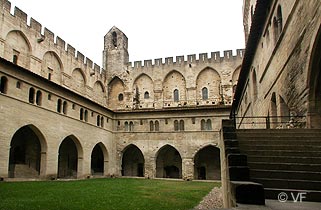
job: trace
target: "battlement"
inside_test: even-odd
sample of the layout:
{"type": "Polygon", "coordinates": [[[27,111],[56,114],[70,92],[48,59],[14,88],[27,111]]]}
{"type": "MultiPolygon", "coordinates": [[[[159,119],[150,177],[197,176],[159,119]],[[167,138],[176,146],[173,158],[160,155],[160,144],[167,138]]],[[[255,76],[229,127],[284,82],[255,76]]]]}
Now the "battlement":
{"type": "Polygon", "coordinates": [[[237,49],[235,54],[233,54],[233,50],[229,50],[223,51],[223,55],[222,57],[219,51],[215,52],[211,52],[211,56],[209,57],[208,58],[208,53],[200,53],[198,56],[198,60],[196,54],[189,55],[185,56],[176,56],[174,61],[174,57],[169,57],[165,58],[165,62],[164,63],[162,58],[160,58],[152,60],[137,61],[131,62],[128,63],[128,67],[132,69],[133,70],[143,68],[148,68],[171,66],[176,67],[174,66],[190,65],[188,66],[210,63],[232,62],[236,60],[242,60],[243,58],[244,53],[245,49],[237,49]]]}
{"type": "Polygon", "coordinates": [[[54,46],[55,50],[57,51],[59,55],[66,54],[64,55],[70,56],[76,59],[79,63],[88,67],[90,72],[94,72],[95,74],[99,73],[100,75],[104,70],[98,65],[78,51],[73,47],[67,43],[61,38],[59,36],[55,36],[55,34],[47,28],[42,26],[38,21],[31,17],[28,25],[28,14],[23,11],[17,7],[14,7],[13,15],[11,12],[12,7],[11,2],[7,0],[0,0],[0,6],[3,10],[3,13],[9,17],[11,17],[15,21],[19,21],[21,26],[25,25],[25,29],[29,30],[30,34],[34,34],[37,38],[37,42],[48,46],[54,46]]]}

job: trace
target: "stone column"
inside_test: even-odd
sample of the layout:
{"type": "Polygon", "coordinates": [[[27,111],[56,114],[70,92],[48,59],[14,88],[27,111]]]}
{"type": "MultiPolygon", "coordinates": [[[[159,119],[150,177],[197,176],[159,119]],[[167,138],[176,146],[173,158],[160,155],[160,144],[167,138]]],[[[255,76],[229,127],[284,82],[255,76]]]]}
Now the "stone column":
{"type": "Polygon", "coordinates": [[[192,180],[194,177],[194,166],[193,159],[188,157],[189,158],[183,158],[182,161],[182,179],[187,180],[192,180]]]}
{"type": "Polygon", "coordinates": [[[145,160],[145,175],[144,173],[145,178],[155,178],[156,176],[156,169],[155,158],[153,157],[147,157],[145,160]]]}

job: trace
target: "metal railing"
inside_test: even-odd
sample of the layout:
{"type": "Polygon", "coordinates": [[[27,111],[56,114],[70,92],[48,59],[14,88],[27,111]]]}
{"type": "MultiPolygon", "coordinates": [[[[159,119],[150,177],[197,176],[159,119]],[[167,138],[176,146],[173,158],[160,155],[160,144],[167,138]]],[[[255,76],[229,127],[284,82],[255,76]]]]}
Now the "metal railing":
{"type": "Polygon", "coordinates": [[[242,117],[232,116],[232,120],[234,121],[234,124],[237,129],[288,129],[301,128],[305,128],[306,126],[306,116],[250,116],[242,117]]]}

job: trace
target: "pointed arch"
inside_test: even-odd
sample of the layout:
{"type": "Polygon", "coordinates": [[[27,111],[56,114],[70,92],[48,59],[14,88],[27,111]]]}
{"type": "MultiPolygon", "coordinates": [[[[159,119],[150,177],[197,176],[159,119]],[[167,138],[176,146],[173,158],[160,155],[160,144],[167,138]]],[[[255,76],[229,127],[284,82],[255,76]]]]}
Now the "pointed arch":
{"type": "Polygon", "coordinates": [[[60,144],[59,148],[58,159],[58,172],[57,174],[58,178],[75,178],[80,177],[81,173],[80,169],[82,168],[83,158],[83,150],[80,142],[77,137],[73,135],[70,135],[65,138],[64,138],[60,144]]]}
{"type": "Polygon", "coordinates": [[[93,147],[91,155],[91,174],[95,176],[103,175],[107,175],[108,168],[108,164],[109,158],[108,152],[105,146],[102,142],[99,142],[93,147]]]}
{"type": "Polygon", "coordinates": [[[31,45],[28,39],[24,33],[22,31],[18,30],[12,30],[6,35],[4,51],[4,58],[16,64],[25,68],[29,69],[30,65],[30,57],[32,50],[31,45]]]}
{"type": "Polygon", "coordinates": [[[186,99],[186,80],[182,73],[176,70],[172,70],[165,76],[163,84],[163,98],[164,102],[174,102],[174,90],[177,90],[179,93],[179,100],[177,101],[185,101],[186,99]]]}
{"type": "Polygon", "coordinates": [[[151,77],[148,75],[144,73],[143,73],[136,77],[136,78],[133,84],[133,95],[137,94],[137,90],[139,95],[140,96],[139,101],[144,103],[145,102],[152,102],[154,99],[154,83],[151,77]]]}
{"type": "Polygon", "coordinates": [[[125,101],[124,98],[125,85],[124,82],[118,77],[116,76],[109,82],[108,87],[108,100],[109,106],[113,109],[119,109],[124,108],[125,101]]]}
{"type": "Polygon", "coordinates": [[[277,127],[277,109],[276,94],[277,93],[273,92],[270,100],[269,117],[270,127],[273,128],[277,127]]]}
{"type": "Polygon", "coordinates": [[[12,136],[10,145],[9,162],[8,173],[10,178],[33,178],[44,177],[46,174],[46,169],[47,147],[47,143],[41,131],[35,126],[31,124],[28,124],[18,129],[12,136]]]}
{"type": "Polygon", "coordinates": [[[61,81],[61,75],[63,71],[63,66],[62,62],[60,58],[55,52],[51,51],[47,51],[43,56],[41,68],[41,75],[49,80],[50,80],[56,83],[60,83],[61,81]]]}
{"type": "Polygon", "coordinates": [[[145,161],[144,156],[142,152],[136,145],[132,144],[130,144],[123,149],[122,154],[122,165],[121,163],[122,168],[121,172],[122,176],[129,176],[144,177],[144,165],[145,161]]]}
{"type": "Polygon", "coordinates": [[[220,154],[220,149],[215,146],[211,145],[206,145],[199,149],[195,155],[194,156],[194,179],[211,180],[220,180],[221,178],[220,154]]]}
{"type": "Polygon", "coordinates": [[[208,100],[215,102],[221,98],[220,95],[221,76],[220,75],[216,70],[210,67],[206,67],[197,75],[196,82],[196,86],[197,96],[196,94],[197,101],[208,100]]]}
{"type": "Polygon", "coordinates": [[[161,178],[182,178],[182,159],[180,154],[178,150],[174,147],[168,144],[167,144],[163,146],[157,151],[157,152],[155,156],[156,164],[156,177],[161,178]]]}

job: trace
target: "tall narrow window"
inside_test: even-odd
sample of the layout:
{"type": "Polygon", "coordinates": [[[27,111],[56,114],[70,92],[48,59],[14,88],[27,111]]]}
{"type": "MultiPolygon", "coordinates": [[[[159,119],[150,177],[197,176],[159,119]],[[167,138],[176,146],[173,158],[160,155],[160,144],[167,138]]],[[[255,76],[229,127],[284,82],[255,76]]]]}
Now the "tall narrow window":
{"type": "Polygon", "coordinates": [[[127,121],[124,123],[125,131],[129,131],[129,125],[127,121]]]}
{"type": "Polygon", "coordinates": [[[84,111],[82,107],[80,110],[80,120],[83,120],[84,118],[84,111]]]}
{"type": "Polygon", "coordinates": [[[99,126],[100,126],[100,117],[101,116],[97,115],[97,120],[96,125],[99,126]]]}
{"type": "Polygon", "coordinates": [[[7,85],[8,81],[6,77],[4,76],[2,76],[0,82],[0,93],[2,93],[6,94],[7,92],[7,85]]]}
{"type": "Polygon", "coordinates": [[[16,86],[16,88],[20,89],[21,87],[21,82],[19,81],[17,81],[16,86]]]}
{"type": "Polygon", "coordinates": [[[283,29],[283,25],[282,14],[282,10],[280,5],[279,4],[277,11],[277,20],[278,30],[278,34],[280,35],[283,29]]]}
{"type": "Polygon", "coordinates": [[[179,126],[181,131],[184,131],[185,129],[184,125],[184,121],[182,120],[180,120],[180,125],[179,126]]]}
{"type": "Polygon", "coordinates": [[[29,103],[33,103],[32,104],[36,101],[34,101],[35,95],[35,89],[34,88],[30,88],[29,91],[29,103]]]}
{"type": "Polygon", "coordinates": [[[150,121],[150,131],[154,131],[154,125],[153,121],[150,121]]]}
{"type": "Polygon", "coordinates": [[[129,123],[129,131],[133,131],[134,129],[134,125],[132,121],[129,123]]]}
{"type": "Polygon", "coordinates": [[[36,94],[36,104],[39,106],[41,106],[42,102],[42,93],[39,89],[36,94]]]}
{"type": "Polygon", "coordinates": [[[123,94],[121,92],[118,96],[118,100],[121,101],[123,101],[123,94]]]}
{"type": "Polygon", "coordinates": [[[88,122],[88,112],[89,111],[85,110],[84,115],[85,122],[88,122]]]}
{"type": "Polygon", "coordinates": [[[100,125],[103,129],[104,125],[104,117],[102,115],[100,121],[100,125]]]}
{"type": "Polygon", "coordinates": [[[207,130],[212,130],[212,123],[210,119],[208,119],[206,123],[207,130]]]}
{"type": "Polygon", "coordinates": [[[149,99],[149,92],[147,90],[144,94],[144,99],[149,99]]]}
{"type": "Polygon", "coordinates": [[[201,130],[205,130],[206,129],[205,120],[203,118],[201,121],[201,130]]]}
{"type": "Polygon", "coordinates": [[[60,99],[58,99],[57,104],[57,112],[60,113],[61,113],[62,100],[60,99]]]}
{"type": "Polygon", "coordinates": [[[156,120],[155,123],[155,131],[159,131],[159,121],[156,120]]]}
{"type": "Polygon", "coordinates": [[[16,64],[18,63],[18,56],[17,55],[13,55],[13,63],[16,64]]]}
{"type": "Polygon", "coordinates": [[[205,86],[202,90],[202,98],[203,100],[207,100],[208,98],[208,90],[205,86]]]}
{"type": "Polygon", "coordinates": [[[117,38],[117,34],[118,33],[114,32],[112,34],[112,43],[114,47],[117,47],[117,41],[118,43],[117,38]]]}
{"type": "Polygon", "coordinates": [[[178,120],[175,120],[174,123],[174,131],[178,131],[179,129],[178,120]]]}
{"type": "Polygon", "coordinates": [[[67,114],[67,106],[68,106],[66,101],[64,101],[63,104],[62,110],[63,114],[67,114]]]}
{"type": "Polygon", "coordinates": [[[180,90],[176,89],[174,91],[174,102],[178,102],[179,100],[179,91],[180,90]]]}

